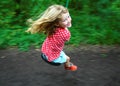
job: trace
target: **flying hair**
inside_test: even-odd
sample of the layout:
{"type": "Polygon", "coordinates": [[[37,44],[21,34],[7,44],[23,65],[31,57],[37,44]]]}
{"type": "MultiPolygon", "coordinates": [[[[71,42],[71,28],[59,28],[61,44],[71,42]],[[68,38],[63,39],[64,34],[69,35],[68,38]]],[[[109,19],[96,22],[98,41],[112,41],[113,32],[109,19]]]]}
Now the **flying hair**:
{"type": "Polygon", "coordinates": [[[43,12],[42,16],[41,14],[41,17],[36,20],[32,22],[30,28],[28,28],[27,32],[29,32],[33,34],[36,33],[44,32],[45,33],[48,35],[52,35],[55,31],[58,26],[57,25],[62,16],[62,14],[67,13],[68,12],[67,8],[63,7],[65,6],[59,5],[53,5],[49,7],[43,12]]]}

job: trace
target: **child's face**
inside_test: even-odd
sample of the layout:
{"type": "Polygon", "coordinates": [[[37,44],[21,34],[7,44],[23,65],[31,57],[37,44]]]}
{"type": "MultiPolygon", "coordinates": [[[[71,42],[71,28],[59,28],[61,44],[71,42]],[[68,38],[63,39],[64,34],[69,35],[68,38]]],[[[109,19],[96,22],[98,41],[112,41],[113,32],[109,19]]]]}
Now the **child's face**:
{"type": "Polygon", "coordinates": [[[70,13],[64,13],[66,14],[62,14],[62,17],[60,21],[59,22],[59,26],[64,28],[71,27],[71,18],[69,14],[70,13]]]}

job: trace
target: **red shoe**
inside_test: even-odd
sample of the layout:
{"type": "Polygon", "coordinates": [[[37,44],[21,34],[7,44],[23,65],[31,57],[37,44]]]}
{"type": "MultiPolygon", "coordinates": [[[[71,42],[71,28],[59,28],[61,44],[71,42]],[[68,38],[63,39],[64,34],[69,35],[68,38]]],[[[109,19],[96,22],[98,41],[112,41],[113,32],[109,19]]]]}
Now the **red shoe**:
{"type": "Polygon", "coordinates": [[[67,70],[76,71],[77,70],[77,66],[76,65],[72,65],[68,67],[65,66],[66,71],[67,70]]]}

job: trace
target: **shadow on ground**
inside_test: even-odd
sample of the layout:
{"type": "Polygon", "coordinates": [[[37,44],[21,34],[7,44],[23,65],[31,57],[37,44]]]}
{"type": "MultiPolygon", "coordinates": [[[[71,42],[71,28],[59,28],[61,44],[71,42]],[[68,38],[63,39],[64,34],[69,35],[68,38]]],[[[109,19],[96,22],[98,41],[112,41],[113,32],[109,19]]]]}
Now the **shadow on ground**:
{"type": "Polygon", "coordinates": [[[0,50],[0,86],[120,86],[120,47],[116,47],[94,46],[86,46],[88,47],[82,46],[81,48],[81,46],[76,48],[67,46],[64,51],[66,52],[66,54],[70,56],[73,63],[74,63],[78,66],[78,70],[74,72],[64,70],[64,69],[63,65],[59,66],[60,67],[52,66],[44,62],[40,57],[40,53],[38,50],[34,49],[32,49],[28,52],[22,52],[15,49],[0,50]]]}

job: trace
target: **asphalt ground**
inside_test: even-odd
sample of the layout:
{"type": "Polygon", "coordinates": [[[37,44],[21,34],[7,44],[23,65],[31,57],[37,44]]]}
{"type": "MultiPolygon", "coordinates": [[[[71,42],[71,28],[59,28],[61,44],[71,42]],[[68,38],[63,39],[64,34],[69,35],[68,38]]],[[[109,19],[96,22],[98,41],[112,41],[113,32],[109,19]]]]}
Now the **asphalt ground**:
{"type": "Polygon", "coordinates": [[[78,66],[78,70],[73,72],[71,71],[65,70],[63,65],[59,66],[52,66],[46,63],[41,59],[40,54],[41,54],[39,50],[40,49],[30,49],[30,50],[26,52],[20,51],[18,49],[14,48],[0,50],[0,86],[120,86],[120,47],[116,46],[108,47],[110,46],[84,46],[74,47],[68,46],[63,50],[65,51],[67,55],[71,57],[71,61],[78,66]]]}

